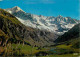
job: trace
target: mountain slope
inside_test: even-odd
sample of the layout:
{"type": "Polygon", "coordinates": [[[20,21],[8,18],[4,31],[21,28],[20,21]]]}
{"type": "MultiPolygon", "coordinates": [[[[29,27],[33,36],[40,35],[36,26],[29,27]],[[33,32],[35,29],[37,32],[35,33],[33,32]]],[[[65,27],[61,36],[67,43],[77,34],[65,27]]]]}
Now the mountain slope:
{"type": "Polygon", "coordinates": [[[53,44],[53,42],[57,37],[57,35],[53,33],[47,31],[36,29],[30,27],[24,26],[20,21],[19,22],[17,18],[7,12],[2,9],[0,9],[0,41],[1,45],[5,45],[9,42],[15,43],[18,42],[28,42],[32,45],[37,46],[42,46],[49,45],[53,44]]]}
{"type": "MultiPolygon", "coordinates": [[[[64,45],[71,48],[71,49],[75,48],[73,49],[79,49],[80,47],[80,23],[76,25],[71,29],[67,32],[63,34],[63,35],[59,37],[54,41],[58,47],[62,47],[60,46],[64,47],[64,45]]],[[[79,52],[79,50],[75,50],[78,52],[79,52]]]]}
{"type": "Polygon", "coordinates": [[[67,32],[65,33],[61,36],[56,39],[55,42],[59,43],[67,41],[78,38],[80,38],[79,34],[80,30],[79,31],[80,27],[80,23],[76,25],[71,29],[67,32]]]}
{"type": "Polygon", "coordinates": [[[43,30],[47,30],[51,32],[54,32],[58,34],[63,34],[63,33],[68,31],[70,29],[76,24],[78,23],[78,20],[74,19],[73,19],[70,17],[63,17],[60,15],[56,17],[51,16],[49,17],[40,15],[36,15],[24,12],[24,11],[17,6],[12,8],[6,9],[4,9],[13,15],[17,18],[18,18],[19,21],[25,25],[28,26],[35,28],[37,28],[43,30]]]}

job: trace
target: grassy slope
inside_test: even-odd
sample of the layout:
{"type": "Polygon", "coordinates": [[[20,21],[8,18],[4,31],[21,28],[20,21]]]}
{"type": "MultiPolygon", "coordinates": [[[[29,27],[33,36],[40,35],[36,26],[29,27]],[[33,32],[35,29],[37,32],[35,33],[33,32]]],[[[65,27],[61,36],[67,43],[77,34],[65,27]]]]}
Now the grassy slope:
{"type": "Polygon", "coordinates": [[[12,15],[2,9],[0,9],[0,20],[1,18],[4,19],[6,22],[8,20],[15,24],[21,24],[21,22],[19,21],[12,15]]]}
{"type": "MultiPolygon", "coordinates": [[[[8,23],[11,23],[15,25],[16,24],[17,25],[21,24],[15,17],[2,9],[0,9],[0,27],[1,25],[0,30],[0,42],[2,39],[1,40],[2,36],[5,40],[6,42],[6,39],[11,38],[9,36],[12,35],[10,33],[10,29],[8,27],[8,23]],[[5,29],[6,31],[8,33],[5,33],[5,29]],[[4,29],[4,30],[3,31],[3,29],[4,29]],[[10,34],[10,35],[9,35],[9,34],[10,34]]],[[[17,38],[17,37],[16,36],[16,38],[17,38]]]]}
{"type": "MultiPolygon", "coordinates": [[[[6,48],[7,48],[6,53],[7,51],[10,56],[10,52],[15,53],[17,52],[17,55],[19,55],[19,50],[17,49],[20,49],[20,54],[24,54],[26,57],[26,55],[30,55],[30,56],[34,55],[39,52],[42,51],[46,51],[43,49],[39,50],[38,47],[29,46],[29,45],[17,44],[8,44],[6,48]]],[[[4,47],[3,48],[4,50],[4,47]]],[[[15,55],[14,54],[14,56],[15,56],[15,55]]]]}
{"type": "MultiPolygon", "coordinates": [[[[18,49],[20,49],[21,53],[25,54],[25,55],[29,54],[33,54],[33,55],[38,52],[42,50],[38,50],[37,51],[38,47],[33,47],[28,45],[18,44],[20,43],[16,44],[11,44],[11,40],[8,44],[7,43],[5,47],[0,46],[0,54],[3,52],[8,54],[8,55],[12,53],[18,52],[19,53],[18,49]],[[15,50],[15,51],[14,52],[14,50],[15,50]]],[[[4,27],[7,27],[6,28],[8,33],[10,32],[9,28],[8,27],[8,22],[14,24],[12,25],[17,25],[17,27],[20,23],[21,24],[15,17],[2,9],[0,9],[0,18],[1,24],[3,24],[4,23],[5,24],[4,27]]],[[[2,28],[0,30],[0,42],[1,42],[5,43],[7,39],[11,38],[7,35],[9,34],[7,34],[3,31],[4,29],[2,28]],[[4,38],[4,39],[3,40],[3,38],[4,38]],[[3,29],[3,30],[2,30],[2,29],[3,29]]],[[[28,27],[27,29],[26,27],[27,30],[32,31],[36,31],[33,29],[28,27]]],[[[16,38],[20,40],[19,36],[18,38],[17,36],[16,38]]],[[[2,27],[4,26],[1,25],[2,27]]],[[[1,44],[0,43],[0,45],[1,45],[1,44]]]]}
{"type": "Polygon", "coordinates": [[[80,52],[79,50],[80,46],[79,47],[80,43],[80,39],[79,32],[79,28],[80,24],[75,25],[72,29],[71,29],[67,32],[58,38],[56,41],[58,43],[56,47],[62,49],[72,50],[74,52],[80,52]]]}
{"type": "Polygon", "coordinates": [[[33,47],[28,45],[24,45],[20,44],[21,45],[17,44],[12,44],[12,47],[15,48],[20,48],[22,53],[27,54],[31,54],[32,53],[33,54],[39,51],[40,50],[36,50],[37,48],[38,47],[33,47]]]}

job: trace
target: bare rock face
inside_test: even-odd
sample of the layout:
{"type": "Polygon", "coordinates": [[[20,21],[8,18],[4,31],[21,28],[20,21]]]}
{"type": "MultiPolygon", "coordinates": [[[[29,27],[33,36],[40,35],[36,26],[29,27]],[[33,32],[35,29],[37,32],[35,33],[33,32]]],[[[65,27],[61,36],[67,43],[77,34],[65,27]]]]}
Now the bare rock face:
{"type": "MultiPolygon", "coordinates": [[[[19,21],[18,20],[18,19],[9,13],[1,9],[0,10],[0,38],[4,44],[5,40],[7,44],[10,40],[12,44],[13,43],[17,41],[23,41],[27,42],[34,46],[40,46],[51,45],[55,43],[53,42],[58,36],[56,34],[49,32],[45,30],[41,30],[32,28],[24,25],[19,21]],[[16,41],[14,41],[15,39],[16,41]]],[[[17,9],[19,9],[18,7],[17,9]]]]}

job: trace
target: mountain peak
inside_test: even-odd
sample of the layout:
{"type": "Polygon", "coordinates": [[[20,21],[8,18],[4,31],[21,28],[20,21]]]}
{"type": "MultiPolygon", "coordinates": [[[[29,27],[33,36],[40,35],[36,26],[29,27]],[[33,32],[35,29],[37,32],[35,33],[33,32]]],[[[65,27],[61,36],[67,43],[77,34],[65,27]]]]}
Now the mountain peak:
{"type": "Polygon", "coordinates": [[[22,10],[20,7],[16,6],[11,9],[15,10],[19,10],[18,11],[22,10]]]}
{"type": "Polygon", "coordinates": [[[13,13],[21,11],[25,12],[19,7],[17,6],[14,7],[6,9],[6,11],[10,12],[8,13],[13,13]]]}

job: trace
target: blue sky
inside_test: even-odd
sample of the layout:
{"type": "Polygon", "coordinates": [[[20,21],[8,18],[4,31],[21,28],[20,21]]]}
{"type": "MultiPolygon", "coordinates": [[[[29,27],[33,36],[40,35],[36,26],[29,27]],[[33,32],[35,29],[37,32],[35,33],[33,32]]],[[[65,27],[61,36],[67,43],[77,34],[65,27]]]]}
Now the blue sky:
{"type": "Polygon", "coordinates": [[[18,6],[25,11],[25,12],[34,14],[38,15],[51,16],[55,16],[55,17],[59,15],[61,15],[65,17],[69,16],[70,17],[77,19],[80,19],[79,14],[79,0],[0,0],[0,8],[6,9],[7,8],[11,8],[15,6],[18,6]]]}

